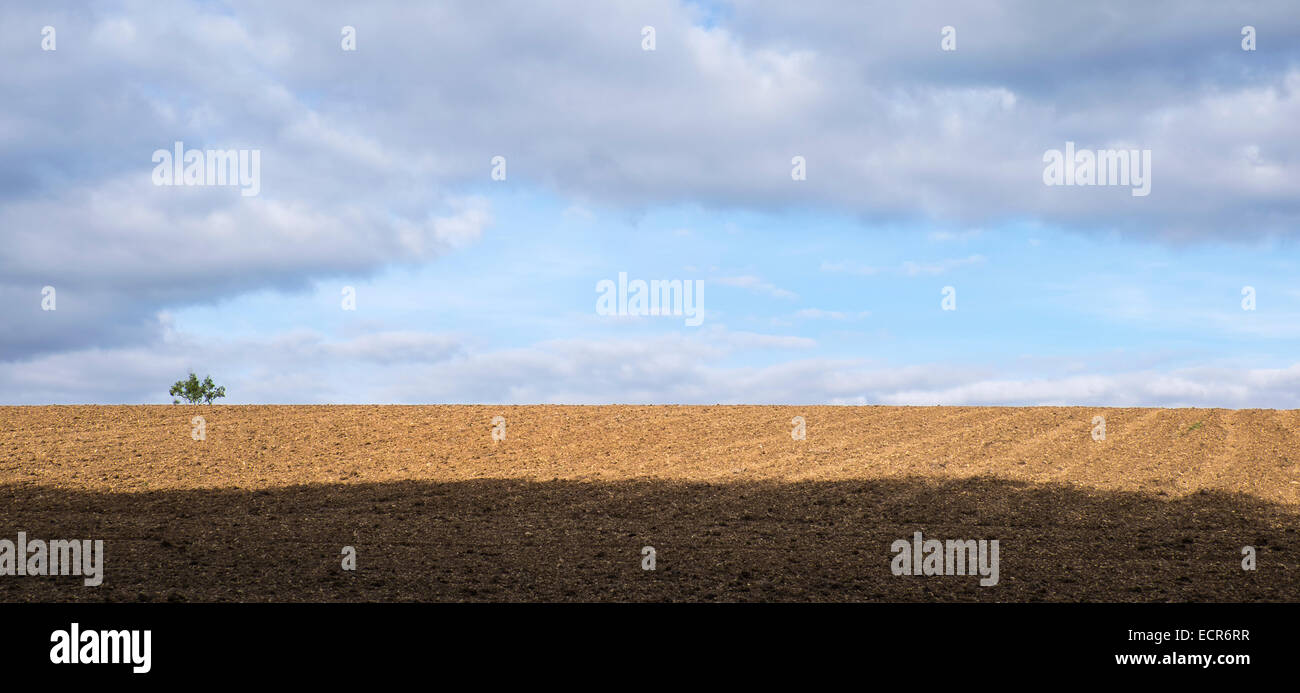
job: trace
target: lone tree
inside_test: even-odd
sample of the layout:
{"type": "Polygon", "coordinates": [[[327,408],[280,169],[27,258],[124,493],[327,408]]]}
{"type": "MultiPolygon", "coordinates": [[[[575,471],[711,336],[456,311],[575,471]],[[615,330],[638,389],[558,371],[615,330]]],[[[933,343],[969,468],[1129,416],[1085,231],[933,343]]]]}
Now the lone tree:
{"type": "MultiPolygon", "coordinates": [[[[169,390],[169,395],[181,397],[188,403],[195,404],[201,402],[211,404],[214,399],[225,397],[225,388],[216,386],[210,376],[206,376],[201,383],[194,372],[190,372],[187,380],[177,381],[169,390]]],[[[180,400],[174,399],[172,404],[177,404],[180,400]]]]}

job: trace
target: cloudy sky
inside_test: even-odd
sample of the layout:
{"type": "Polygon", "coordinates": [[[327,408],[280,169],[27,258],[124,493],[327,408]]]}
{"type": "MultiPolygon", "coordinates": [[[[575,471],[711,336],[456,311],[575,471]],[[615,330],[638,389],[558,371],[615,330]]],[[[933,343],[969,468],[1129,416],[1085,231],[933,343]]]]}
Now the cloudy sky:
{"type": "Polygon", "coordinates": [[[4,3],[0,23],[0,403],[170,403],[167,387],[192,369],[227,386],[229,403],[628,403],[1037,404],[1300,407],[1300,16],[1294,2],[984,0],[960,2],[458,1],[409,3],[246,2],[4,3]],[[598,282],[627,277],[702,282],[703,324],[691,327],[682,316],[610,316],[597,312],[598,282]],[[1081,150],[1150,151],[1149,195],[1132,195],[1132,186],[1045,185],[1045,154],[1069,143],[1081,150]],[[156,186],[154,152],[183,148],[259,151],[258,195],[228,185],[156,186]],[[1243,50],[1244,26],[1254,27],[1254,50],[1243,50]],[[355,29],[355,50],[345,50],[345,26],[355,29]]]}

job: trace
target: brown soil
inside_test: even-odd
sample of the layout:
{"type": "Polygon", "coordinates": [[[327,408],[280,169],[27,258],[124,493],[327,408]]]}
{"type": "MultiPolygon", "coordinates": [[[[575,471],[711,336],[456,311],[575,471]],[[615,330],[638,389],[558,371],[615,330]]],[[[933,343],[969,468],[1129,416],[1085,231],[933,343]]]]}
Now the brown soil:
{"type": "Polygon", "coordinates": [[[0,601],[775,600],[784,601],[1300,601],[1300,412],[1263,410],[1035,408],[511,406],[185,406],[79,407],[0,407],[0,538],[104,539],[107,569],[102,587],[84,587],[80,578],[0,576],[0,601]],[[999,539],[1000,583],[980,588],[977,576],[894,576],[890,544],[917,531],[935,539],[999,539]],[[343,546],[356,547],[357,571],[340,569],[343,546]],[[806,417],[807,440],[791,440],[792,417],[806,417]],[[1243,572],[1241,549],[1257,549],[1258,570],[1243,572]],[[206,419],[206,441],[191,439],[191,416],[206,419]],[[491,418],[507,420],[506,441],[492,442],[491,418]],[[656,548],[656,571],[641,570],[643,546],[656,548]],[[1106,441],[1090,437],[1096,414],[1106,417],[1106,441]]]}

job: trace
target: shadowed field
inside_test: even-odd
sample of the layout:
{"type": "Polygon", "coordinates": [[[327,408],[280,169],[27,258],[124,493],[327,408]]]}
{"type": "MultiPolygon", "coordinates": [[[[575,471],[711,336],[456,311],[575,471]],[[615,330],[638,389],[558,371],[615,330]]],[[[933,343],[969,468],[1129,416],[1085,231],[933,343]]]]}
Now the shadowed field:
{"type": "Polygon", "coordinates": [[[0,577],[0,601],[692,600],[779,601],[1300,601],[1300,447],[1297,412],[1070,408],[713,407],[344,407],[0,407],[0,538],[103,538],[107,567],[103,586],[89,589],[76,577],[0,577]],[[917,531],[936,539],[999,539],[1000,584],[980,588],[976,576],[899,577],[890,573],[890,544],[917,531]],[[356,546],[358,571],[340,570],[341,547],[356,546]],[[1257,548],[1258,571],[1241,570],[1241,546],[1257,548]],[[491,441],[491,418],[507,417],[506,441],[491,441]],[[205,419],[206,441],[192,440],[190,419],[200,413],[205,419]],[[793,416],[807,419],[807,440],[790,439],[793,416]],[[656,547],[656,571],[641,570],[643,546],[656,547]],[[1095,415],[1106,416],[1106,441],[1091,439],[1095,415]]]}

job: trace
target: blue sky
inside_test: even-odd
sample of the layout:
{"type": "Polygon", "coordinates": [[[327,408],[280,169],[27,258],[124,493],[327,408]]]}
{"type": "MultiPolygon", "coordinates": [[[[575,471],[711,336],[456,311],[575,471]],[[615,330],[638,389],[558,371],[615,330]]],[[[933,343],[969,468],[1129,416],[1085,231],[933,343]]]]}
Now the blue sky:
{"type": "Polygon", "coordinates": [[[522,349],[550,339],[645,340],[706,335],[717,329],[789,339],[728,354],[719,367],[768,368],[792,360],[825,359],[860,361],[882,368],[934,364],[969,372],[1025,378],[1074,376],[1129,370],[1165,371],[1208,366],[1232,369],[1288,368],[1300,342],[1300,285],[1291,241],[1172,246],[1147,240],[1085,235],[1026,224],[956,230],[927,225],[876,227],[851,218],[808,211],[768,214],[681,207],[653,210],[632,220],[618,211],[576,207],[552,195],[483,191],[497,215],[478,243],[457,253],[456,261],[390,270],[358,282],[344,277],[319,281],[303,292],[261,292],[174,313],[175,329],[212,339],[253,338],[293,328],[342,337],[377,329],[418,329],[455,335],[484,349],[522,349]],[[620,272],[631,277],[701,279],[706,287],[705,324],[692,329],[679,317],[608,317],[595,314],[595,284],[620,272]],[[357,288],[357,311],[340,310],[342,286],[357,288]],[[943,287],[957,288],[958,310],[942,311],[943,287]],[[1256,310],[1241,309],[1243,286],[1256,288],[1256,310]]]}
{"type": "Polygon", "coordinates": [[[0,10],[8,112],[0,122],[0,231],[6,241],[0,253],[0,403],[163,403],[167,385],[192,369],[226,384],[230,403],[768,403],[1300,407],[1300,203],[1300,26],[1285,2],[1173,12],[1173,5],[1045,8],[1007,0],[975,11],[958,2],[870,8],[778,3],[507,3],[520,22],[508,24],[477,3],[433,3],[417,11],[380,2],[360,16],[345,5],[263,7],[256,3],[180,3],[162,12],[136,3],[0,10]],[[231,188],[153,186],[151,154],[178,141],[190,148],[255,148],[261,152],[260,194],[248,198],[231,188]],[[1046,187],[1043,154],[1070,141],[1089,149],[1150,149],[1152,194],[1135,198],[1125,186],[1046,187]],[[618,276],[703,282],[704,323],[692,328],[679,316],[618,317],[598,314],[596,284],[618,276]],[[358,51],[340,50],[340,26],[356,27],[358,51]],[[1259,31],[1257,51],[1241,50],[1242,25],[1259,31]],[[58,28],[57,50],[41,51],[42,26],[58,28]],[[940,50],[942,26],[956,26],[957,50],[940,50]],[[791,179],[791,157],[806,157],[807,180],[791,179]],[[491,179],[492,156],[507,157],[506,180],[491,179]],[[57,310],[41,310],[42,287],[57,289],[57,310]],[[642,26],[656,27],[656,50],[643,50],[642,26]],[[343,287],[356,289],[356,310],[341,308],[343,287]],[[943,288],[955,289],[956,310],[942,310],[943,288]],[[1254,287],[1255,310],[1242,309],[1245,286],[1254,287]]]}

